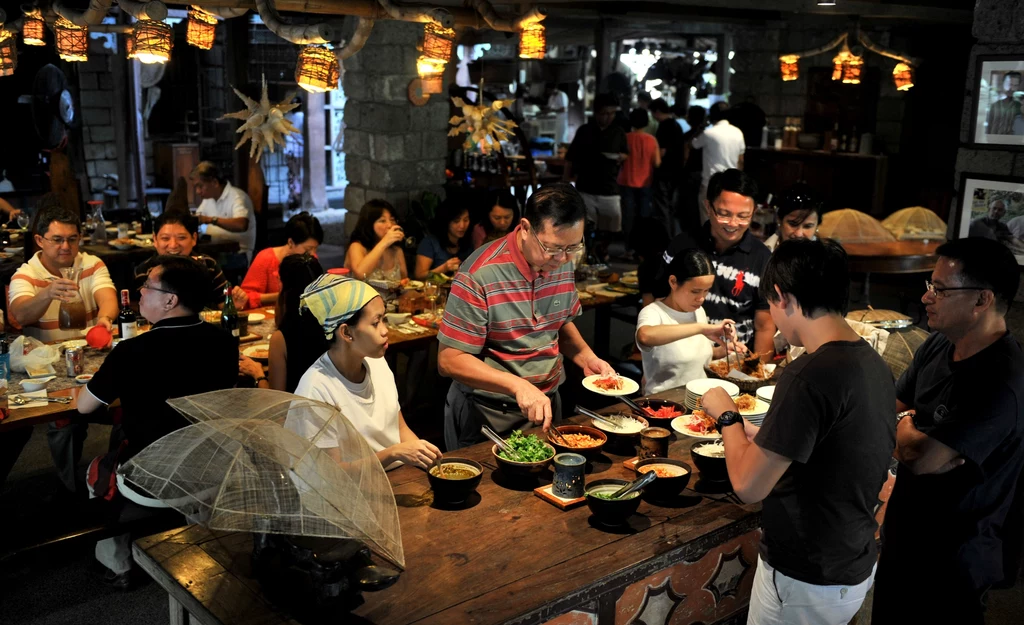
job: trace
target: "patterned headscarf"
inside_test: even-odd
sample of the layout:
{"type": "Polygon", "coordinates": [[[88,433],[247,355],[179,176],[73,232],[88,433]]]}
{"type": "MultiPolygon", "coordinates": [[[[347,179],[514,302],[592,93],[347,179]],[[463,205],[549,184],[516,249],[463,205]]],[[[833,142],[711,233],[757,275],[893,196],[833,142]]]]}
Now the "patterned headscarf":
{"type": "Polygon", "coordinates": [[[364,282],[347,277],[330,274],[323,274],[315,281],[305,288],[300,298],[300,311],[305,308],[310,310],[320,324],[328,340],[332,339],[337,328],[348,320],[368,303],[379,295],[377,291],[364,282]]]}

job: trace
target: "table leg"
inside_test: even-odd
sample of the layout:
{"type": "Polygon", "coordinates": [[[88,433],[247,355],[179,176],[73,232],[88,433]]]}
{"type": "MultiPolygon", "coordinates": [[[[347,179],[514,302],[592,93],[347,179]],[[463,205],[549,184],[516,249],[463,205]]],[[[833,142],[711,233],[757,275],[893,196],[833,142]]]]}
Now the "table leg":
{"type": "Polygon", "coordinates": [[[176,600],[171,594],[168,595],[169,611],[169,625],[190,625],[191,622],[190,615],[183,605],[176,600]]]}

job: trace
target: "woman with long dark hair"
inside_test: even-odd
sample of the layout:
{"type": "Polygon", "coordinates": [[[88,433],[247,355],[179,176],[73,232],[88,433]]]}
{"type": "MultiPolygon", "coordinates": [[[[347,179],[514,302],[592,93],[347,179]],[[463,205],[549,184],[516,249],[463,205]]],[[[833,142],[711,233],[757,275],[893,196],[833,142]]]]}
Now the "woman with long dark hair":
{"type": "Polygon", "coordinates": [[[346,254],[344,266],[350,270],[355,278],[362,280],[373,278],[399,281],[408,277],[405,256],[400,244],[405,237],[403,229],[397,223],[393,206],[385,200],[376,199],[368,202],[361,208],[359,218],[346,254]]]}
{"type": "Polygon", "coordinates": [[[472,250],[467,236],[470,222],[468,209],[457,205],[452,200],[445,200],[438,207],[434,218],[431,223],[430,233],[422,240],[417,250],[415,278],[421,280],[426,278],[432,273],[454,273],[472,250]]]}
{"type": "Polygon", "coordinates": [[[324,237],[324,233],[318,219],[307,212],[300,212],[289,219],[285,224],[286,244],[279,246],[267,248],[257,254],[247,272],[241,286],[248,296],[248,308],[254,308],[276,302],[282,285],[279,276],[279,268],[284,258],[294,255],[315,254],[324,237]]]}
{"type": "Polygon", "coordinates": [[[489,203],[491,207],[482,222],[475,226],[472,233],[472,245],[473,249],[479,248],[482,244],[505,237],[519,221],[521,214],[519,204],[513,195],[507,190],[494,191],[489,203]]]}

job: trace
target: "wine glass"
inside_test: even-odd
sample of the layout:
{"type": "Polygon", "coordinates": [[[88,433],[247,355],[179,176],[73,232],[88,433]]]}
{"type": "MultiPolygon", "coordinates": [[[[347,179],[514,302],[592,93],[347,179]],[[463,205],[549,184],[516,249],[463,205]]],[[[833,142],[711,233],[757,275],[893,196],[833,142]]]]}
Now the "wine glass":
{"type": "Polygon", "coordinates": [[[28,214],[23,211],[16,217],[16,221],[20,229],[24,230],[28,227],[30,222],[30,218],[28,214]]]}
{"type": "Polygon", "coordinates": [[[428,281],[424,286],[424,295],[431,305],[431,310],[430,314],[432,319],[436,316],[435,310],[435,306],[438,295],[438,285],[428,281]]]}

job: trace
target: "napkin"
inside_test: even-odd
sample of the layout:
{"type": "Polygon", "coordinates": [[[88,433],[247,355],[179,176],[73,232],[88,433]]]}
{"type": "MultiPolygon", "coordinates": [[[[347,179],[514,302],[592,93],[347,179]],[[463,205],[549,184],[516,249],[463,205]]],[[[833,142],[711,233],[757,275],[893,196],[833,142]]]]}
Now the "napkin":
{"type": "MultiPolygon", "coordinates": [[[[23,405],[17,405],[12,402],[9,402],[9,408],[13,410],[28,408],[36,408],[48,406],[48,402],[44,401],[32,401],[23,405]]],[[[43,389],[38,391],[30,392],[10,393],[10,395],[14,395],[23,396],[27,398],[47,398],[47,391],[43,389]]]]}

